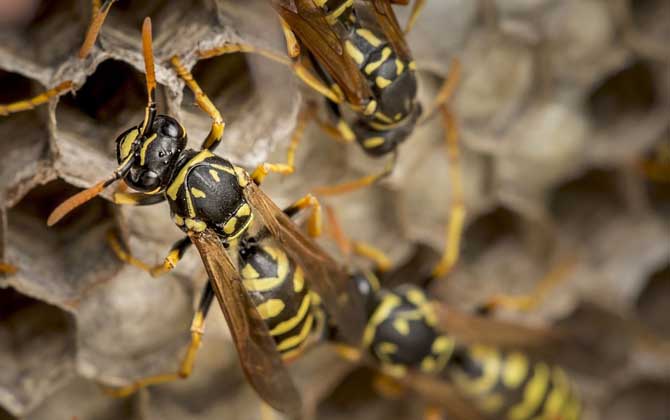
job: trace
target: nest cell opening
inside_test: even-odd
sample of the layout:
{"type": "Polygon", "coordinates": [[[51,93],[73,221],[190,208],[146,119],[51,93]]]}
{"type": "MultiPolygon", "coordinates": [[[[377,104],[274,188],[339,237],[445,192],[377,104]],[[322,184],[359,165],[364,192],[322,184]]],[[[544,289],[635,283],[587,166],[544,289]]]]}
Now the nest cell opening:
{"type": "Polygon", "coordinates": [[[670,338],[670,313],[667,308],[670,307],[670,262],[651,273],[646,281],[646,285],[638,297],[636,304],[636,308],[639,318],[657,333],[667,338],[670,338]]]}
{"type": "MultiPolygon", "coordinates": [[[[0,143],[0,186],[9,187],[15,180],[16,174],[45,156],[48,146],[48,132],[45,124],[40,116],[41,110],[31,110],[0,117],[0,130],[3,134],[3,139],[0,143]]],[[[0,103],[7,104],[31,97],[44,89],[41,85],[15,73],[7,72],[0,70],[0,84],[3,88],[0,92],[0,103]]]]}
{"type": "Polygon", "coordinates": [[[60,131],[75,135],[78,140],[87,144],[93,148],[106,151],[113,155],[116,136],[128,128],[138,124],[142,121],[146,104],[146,91],[144,74],[137,71],[130,65],[121,61],[110,59],[100,64],[92,75],[88,77],[84,85],[73,94],[64,95],[58,105],[56,115],[60,131]]]}
{"type": "Polygon", "coordinates": [[[474,220],[465,228],[461,242],[461,257],[466,264],[475,263],[482,254],[489,248],[493,247],[502,242],[507,240],[518,241],[522,240],[522,229],[520,216],[506,208],[499,206],[490,211],[479,216],[474,220]]]}
{"type": "Polygon", "coordinates": [[[660,103],[652,66],[643,60],[637,60],[608,75],[592,88],[587,99],[588,107],[588,114],[597,127],[602,128],[618,124],[623,120],[644,116],[653,110],[660,103]]]}
{"type": "Polygon", "coordinates": [[[38,289],[52,300],[67,303],[71,300],[76,300],[84,290],[93,284],[105,281],[120,268],[121,263],[111,252],[105,239],[107,231],[114,226],[112,204],[101,198],[96,198],[77,209],[53,227],[47,227],[46,222],[49,214],[56,206],[80,190],[60,180],[56,180],[33,189],[15,206],[8,211],[8,227],[7,246],[9,257],[18,264],[20,280],[30,283],[29,287],[38,289]]]}

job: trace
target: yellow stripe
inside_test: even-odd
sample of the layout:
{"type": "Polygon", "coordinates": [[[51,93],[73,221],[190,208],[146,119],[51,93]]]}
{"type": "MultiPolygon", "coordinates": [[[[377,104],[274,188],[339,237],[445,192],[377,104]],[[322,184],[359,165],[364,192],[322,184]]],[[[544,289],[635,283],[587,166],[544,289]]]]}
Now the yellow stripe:
{"type": "Polygon", "coordinates": [[[340,120],[337,124],[337,128],[340,133],[346,141],[350,142],[355,140],[355,135],[349,126],[344,120],[340,120]]]}
{"type": "Polygon", "coordinates": [[[138,129],[136,129],[131,131],[125,136],[121,142],[120,151],[120,156],[122,160],[126,158],[130,153],[133,143],[140,133],[138,129]]]}
{"type": "Polygon", "coordinates": [[[197,198],[205,198],[206,196],[206,194],[202,191],[194,187],[193,187],[190,189],[193,196],[197,198]]]}
{"type": "Polygon", "coordinates": [[[227,221],[223,227],[224,233],[229,234],[233,233],[235,231],[238,221],[237,217],[233,216],[227,221]]]}
{"type": "Polygon", "coordinates": [[[393,295],[386,295],[375,311],[365,327],[363,339],[363,344],[366,348],[370,346],[374,338],[377,326],[387,319],[393,309],[400,305],[400,297],[393,295]]]}
{"type": "Polygon", "coordinates": [[[404,64],[400,59],[396,59],[395,61],[396,67],[396,75],[398,76],[402,74],[404,70],[404,64]]]}
{"type": "Polygon", "coordinates": [[[299,308],[295,316],[276,325],[270,332],[271,335],[275,336],[287,333],[298,325],[305,317],[310,307],[311,301],[311,296],[307,293],[303,298],[303,299],[299,308]]]}
{"type": "Polygon", "coordinates": [[[298,293],[302,291],[304,287],[304,273],[300,266],[296,267],[293,276],[293,289],[295,293],[298,293]]]}
{"type": "Polygon", "coordinates": [[[548,397],[543,410],[543,417],[547,419],[558,418],[562,408],[568,400],[570,392],[568,381],[565,372],[561,369],[557,367],[554,367],[552,373],[552,389],[548,397]]]}
{"type": "Polygon", "coordinates": [[[251,210],[249,205],[246,203],[245,203],[237,210],[236,215],[236,216],[241,217],[251,214],[251,210]]]}
{"type": "Polygon", "coordinates": [[[378,87],[382,89],[387,87],[388,86],[392,83],[392,81],[387,79],[380,76],[379,76],[377,77],[376,77],[375,81],[378,87]]]}
{"type": "Polygon", "coordinates": [[[369,75],[370,74],[376,70],[389,58],[391,54],[391,50],[389,47],[385,47],[382,51],[382,53],[380,59],[376,61],[370,63],[366,65],[364,69],[365,73],[369,75]]]}
{"type": "Polygon", "coordinates": [[[522,402],[510,408],[508,415],[509,420],[525,420],[540,406],[547,390],[549,379],[549,369],[547,365],[543,363],[538,363],[535,367],[533,376],[526,385],[524,390],[522,402]]]}
{"type": "Polygon", "coordinates": [[[467,393],[474,395],[482,395],[488,393],[496,385],[501,365],[501,357],[497,350],[484,346],[476,345],[471,349],[471,354],[473,358],[482,364],[482,375],[477,378],[471,378],[461,373],[458,378],[461,385],[467,393]]]}
{"type": "Polygon", "coordinates": [[[220,182],[220,177],[218,176],[218,172],[213,169],[210,169],[209,172],[212,177],[217,183],[220,182]]]}
{"type": "Polygon", "coordinates": [[[503,370],[502,379],[504,385],[508,388],[515,389],[520,385],[527,376],[529,363],[525,355],[514,351],[507,356],[503,370]]]}
{"type": "Polygon", "coordinates": [[[354,0],[348,0],[345,2],[336,9],[333,12],[326,16],[326,21],[331,25],[332,25],[336,22],[338,17],[343,14],[346,10],[348,8],[352,5],[353,1],[354,0]]]}
{"type": "Polygon", "coordinates": [[[203,161],[207,158],[214,155],[207,150],[203,150],[191,159],[187,163],[179,172],[167,190],[167,194],[172,200],[176,200],[178,191],[181,185],[184,183],[185,177],[189,170],[195,165],[203,161]]]}
{"type": "Polygon", "coordinates": [[[260,292],[264,292],[273,289],[283,283],[283,279],[275,277],[269,277],[265,278],[257,278],[259,279],[249,278],[243,279],[243,284],[246,289],[250,291],[260,292]]]}
{"type": "Polygon", "coordinates": [[[229,167],[217,164],[211,164],[211,167],[222,170],[232,175],[237,175],[233,169],[229,167]]]}
{"type": "Polygon", "coordinates": [[[314,318],[311,313],[307,318],[299,334],[288,338],[283,341],[276,346],[279,351],[283,351],[299,345],[305,341],[311,331],[311,330],[313,324],[314,318]]]}
{"type": "Polygon", "coordinates": [[[382,43],[382,41],[373,34],[370,30],[366,29],[362,28],[364,29],[357,29],[355,33],[364,39],[368,42],[368,43],[374,47],[379,47],[382,43]]]}
{"type": "Polygon", "coordinates": [[[384,143],[384,138],[382,137],[377,136],[375,137],[368,138],[364,140],[363,144],[365,148],[373,148],[378,146],[384,143]]]}
{"type": "Polygon", "coordinates": [[[143,165],[145,164],[146,152],[150,144],[157,138],[157,134],[155,133],[145,140],[142,146],[140,153],[140,164],[143,165]]]}
{"type": "Polygon", "coordinates": [[[345,42],[345,49],[348,54],[352,57],[357,64],[361,65],[364,61],[364,57],[363,53],[354,46],[355,45],[348,40],[346,41],[345,42]]]}
{"type": "Polygon", "coordinates": [[[257,310],[263,319],[273,318],[281,313],[285,307],[285,305],[283,301],[279,299],[270,299],[256,306],[257,310]]]}

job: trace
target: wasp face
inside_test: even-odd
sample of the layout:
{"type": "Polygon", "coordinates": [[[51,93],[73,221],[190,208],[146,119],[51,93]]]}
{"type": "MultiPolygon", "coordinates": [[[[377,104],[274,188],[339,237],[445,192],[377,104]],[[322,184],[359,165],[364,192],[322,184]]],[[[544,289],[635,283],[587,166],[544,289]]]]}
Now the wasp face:
{"type": "Polygon", "coordinates": [[[167,187],[173,172],[174,167],[187,142],[186,134],[182,126],[174,118],[160,114],[155,119],[149,132],[145,137],[140,136],[141,126],[134,127],[121,134],[117,139],[117,159],[120,164],[132,154],[133,163],[124,177],[125,182],[133,189],[144,192],[158,192],[167,187]]]}

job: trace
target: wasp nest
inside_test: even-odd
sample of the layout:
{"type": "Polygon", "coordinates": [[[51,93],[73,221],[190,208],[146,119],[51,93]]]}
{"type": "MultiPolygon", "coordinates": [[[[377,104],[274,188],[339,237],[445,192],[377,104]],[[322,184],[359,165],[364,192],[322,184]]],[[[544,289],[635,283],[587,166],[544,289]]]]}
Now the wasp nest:
{"type": "MultiPolygon", "coordinates": [[[[206,136],[210,122],[169,66],[169,57],[179,54],[223,114],[227,128],[219,153],[248,168],[264,161],[283,161],[303,98],[312,98],[286,67],[258,57],[236,54],[201,60],[193,51],[239,40],[283,52],[283,36],[267,1],[119,2],[113,6],[92,55],[82,60],[76,57],[92,12],[85,0],[14,2],[16,10],[0,8],[0,104],[17,100],[71,79],[75,90],[35,110],[0,118],[0,259],[17,266],[18,272],[0,279],[0,418],[154,418],[167,419],[260,418],[259,401],[245,382],[220,313],[213,309],[193,376],[189,380],[146,389],[125,400],[106,397],[95,384],[122,385],[135,378],[175,370],[186,345],[195,298],[206,277],[196,255],[188,255],[175,271],[159,280],[119,261],[106,243],[107,232],[115,228],[140,260],[159,261],[179,234],[163,205],[146,208],[118,208],[103,194],[54,228],[46,228],[46,216],[62,200],[108,175],[115,166],[114,138],[143,117],[145,91],[139,27],[145,15],[153,18],[159,110],[181,119],[194,147],[206,136]]],[[[670,143],[670,3],[664,0],[444,0],[429,2],[408,39],[420,71],[420,97],[426,110],[456,56],[462,63],[462,78],[450,106],[461,127],[460,160],[467,217],[460,262],[450,276],[432,287],[444,302],[470,310],[498,293],[526,293],[558,263],[571,266],[565,279],[529,314],[503,310],[499,315],[528,324],[561,323],[608,350],[601,360],[576,364],[574,375],[595,419],[657,419],[666,414],[670,358],[663,340],[670,340],[670,186],[640,175],[638,162],[670,143]]],[[[453,190],[440,118],[434,118],[418,127],[402,148],[393,176],[373,187],[329,200],[348,234],[384,249],[398,265],[413,254],[436,254],[442,251],[453,190]]],[[[304,394],[308,415],[317,418],[416,418],[422,414],[418,399],[382,400],[372,391],[370,371],[355,368],[322,349],[307,355],[290,369],[304,394]]],[[[295,175],[268,179],[267,192],[282,206],[317,186],[339,182],[380,170],[385,163],[369,159],[356,147],[337,144],[312,125],[308,127],[297,154],[295,175]]],[[[406,19],[408,8],[398,7],[399,19],[406,19]]]]}

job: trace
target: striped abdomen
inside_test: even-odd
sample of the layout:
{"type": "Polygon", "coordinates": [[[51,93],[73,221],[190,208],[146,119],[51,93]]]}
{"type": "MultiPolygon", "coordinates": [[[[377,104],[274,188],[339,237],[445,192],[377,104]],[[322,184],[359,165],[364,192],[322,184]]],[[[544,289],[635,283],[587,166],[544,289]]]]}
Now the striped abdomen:
{"type": "Polygon", "coordinates": [[[307,289],[302,271],[272,239],[265,239],[259,244],[249,245],[246,239],[241,241],[239,266],[242,280],[246,288],[256,305],[258,311],[265,321],[277,345],[277,349],[285,360],[292,359],[300,355],[314,332],[321,330],[323,323],[323,316],[320,309],[318,296],[307,289]]]}
{"type": "Polygon", "coordinates": [[[485,413],[505,420],[579,420],[581,412],[581,404],[570,385],[567,375],[561,368],[538,361],[532,361],[523,353],[512,351],[502,351],[488,346],[474,345],[457,349],[446,373],[450,380],[485,413]]]}

